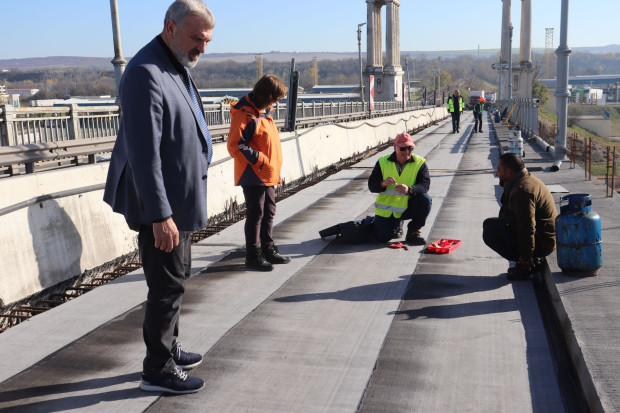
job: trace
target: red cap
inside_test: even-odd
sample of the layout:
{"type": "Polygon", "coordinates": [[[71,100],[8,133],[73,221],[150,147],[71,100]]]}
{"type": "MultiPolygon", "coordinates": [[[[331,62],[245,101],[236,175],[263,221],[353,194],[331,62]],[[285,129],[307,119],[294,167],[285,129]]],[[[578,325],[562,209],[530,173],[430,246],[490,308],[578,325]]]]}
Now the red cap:
{"type": "Polygon", "coordinates": [[[411,147],[415,146],[412,138],[408,133],[404,132],[397,135],[394,141],[395,144],[400,147],[407,147],[407,146],[411,147]]]}

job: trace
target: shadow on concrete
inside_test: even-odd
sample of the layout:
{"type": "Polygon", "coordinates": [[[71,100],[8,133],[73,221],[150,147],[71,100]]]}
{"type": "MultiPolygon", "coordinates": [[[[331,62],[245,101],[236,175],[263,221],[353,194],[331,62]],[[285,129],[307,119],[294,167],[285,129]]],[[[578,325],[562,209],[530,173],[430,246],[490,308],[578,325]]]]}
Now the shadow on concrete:
{"type": "Polygon", "coordinates": [[[468,142],[471,135],[470,131],[474,128],[473,127],[472,125],[468,125],[463,133],[456,143],[454,145],[450,151],[450,153],[463,153],[467,147],[468,142]]]}
{"type": "Polygon", "coordinates": [[[90,379],[79,382],[63,383],[41,386],[36,386],[0,392],[0,411],[5,412],[51,412],[66,411],[69,405],[73,409],[86,408],[104,402],[132,399],[143,397],[152,397],[152,394],[146,393],[139,390],[137,383],[140,379],[141,371],[112,377],[90,379]],[[136,386],[129,389],[114,390],[99,392],[92,391],[121,384],[136,381],[136,386]],[[66,393],[75,393],[80,391],[88,391],[89,394],[62,396],[66,393]],[[40,399],[40,401],[33,401],[33,399],[40,399]]]}
{"type": "Polygon", "coordinates": [[[81,258],[83,249],[81,236],[71,218],[55,200],[47,200],[28,207],[28,220],[35,258],[38,266],[38,275],[41,288],[47,288],[81,274],[81,258]]]}
{"type": "Polygon", "coordinates": [[[492,300],[480,302],[473,302],[462,304],[430,306],[417,309],[396,311],[389,314],[400,315],[405,315],[407,320],[413,320],[421,318],[446,319],[460,318],[487,314],[500,313],[514,311],[517,309],[516,304],[514,299],[502,299],[498,300],[492,300]]]}
{"type": "Polygon", "coordinates": [[[549,400],[561,400],[560,392],[555,393],[555,385],[550,387],[550,383],[556,383],[560,379],[557,375],[557,368],[551,361],[549,335],[540,316],[541,312],[550,310],[546,308],[540,308],[540,303],[536,303],[537,297],[531,282],[514,282],[512,286],[515,298],[516,306],[520,314],[520,319],[525,333],[527,367],[532,404],[532,413],[543,413],[549,411],[549,400]],[[554,389],[552,394],[550,389],[554,389]]]}
{"type": "MultiPolygon", "coordinates": [[[[381,283],[359,286],[337,291],[296,295],[277,298],[273,301],[289,303],[322,300],[363,301],[406,300],[420,300],[462,295],[477,292],[494,290],[508,284],[504,277],[468,276],[429,274],[428,275],[400,276],[398,280],[381,283]],[[411,282],[411,284],[403,295],[403,284],[411,282]]],[[[471,303],[472,308],[468,309],[465,304],[453,307],[460,307],[458,311],[445,313],[445,308],[453,306],[445,306],[427,307],[430,309],[435,308],[439,311],[435,314],[438,318],[445,318],[462,317],[467,315],[460,312],[464,310],[471,313],[470,315],[492,312],[515,311],[516,307],[513,300],[506,300],[513,303],[510,309],[505,308],[507,303],[502,302],[498,311],[498,303],[484,306],[485,303],[471,303]]],[[[397,311],[391,314],[409,314],[411,319],[420,316],[434,317],[432,311],[422,309],[418,310],[397,311]],[[418,315],[418,311],[424,310],[424,314],[418,315]]]]}

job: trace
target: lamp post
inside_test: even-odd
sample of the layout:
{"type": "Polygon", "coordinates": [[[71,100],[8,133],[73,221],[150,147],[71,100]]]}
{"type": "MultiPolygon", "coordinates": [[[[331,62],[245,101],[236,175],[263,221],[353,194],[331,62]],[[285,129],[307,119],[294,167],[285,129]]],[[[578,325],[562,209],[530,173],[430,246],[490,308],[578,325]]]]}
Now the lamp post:
{"type": "Polygon", "coordinates": [[[361,47],[361,27],[365,25],[367,23],[361,23],[359,24],[358,25],[357,31],[358,47],[359,63],[360,71],[360,89],[361,97],[363,104],[365,101],[364,89],[363,80],[362,68],[361,47]]]}
{"type": "Polygon", "coordinates": [[[561,9],[561,20],[560,43],[555,52],[557,56],[556,91],[555,90],[557,112],[558,116],[557,121],[558,129],[554,156],[555,160],[554,164],[551,168],[551,171],[558,171],[562,162],[566,156],[567,115],[568,98],[571,96],[568,88],[569,58],[571,51],[567,44],[568,26],[568,16],[569,0],[562,0],[561,9]]]}
{"type": "Polygon", "coordinates": [[[509,51],[509,72],[508,87],[507,96],[508,100],[512,100],[512,48],[512,44],[513,28],[512,24],[510,24],[509,29],[509,38],[510,40],[508,53],[509,51]]]}
{"type": "Polygon", "coordinates": [[[111,62],[114,67],[115,76],[116,94],[118,101],[119,95],[120,81],[127,61],[122,57],[118,11],[117,0],[110,0],[111,19],[112,19],[113,36],[115,56],[111,62]]]}

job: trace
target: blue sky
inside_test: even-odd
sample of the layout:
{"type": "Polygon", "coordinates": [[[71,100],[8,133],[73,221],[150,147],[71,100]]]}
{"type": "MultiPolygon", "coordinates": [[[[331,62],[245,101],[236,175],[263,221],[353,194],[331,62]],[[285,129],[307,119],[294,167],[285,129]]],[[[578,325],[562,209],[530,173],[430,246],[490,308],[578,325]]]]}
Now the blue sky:
{"type": "MultiPolygon", "coordinates": [[[[357,52],[357,24],[366,21],[366,1],[360,0],[208,0],[207,3],[215,14],[217,22],[213,41],[207,49],[207,60],[209,52],[232,52],[265,53],[270,51],[293,52],[357,52]]],[[[3,17],[3,41],[0,47],[0,59],[54,56],[114,57],[109,0],[0,0],[0,13],[3,17]]],[[[400,0],[401,51],[465,50],[500,48],[502,0],[461,1],[453,0],[434,1],[400,0]]],[[[574,1],[570,1],[568,47],[620,44],[620,32],[617,28],[617,17],[620,13],[620,2],[613,0],[574,1]]],[[[172,0],[118,0],[123,56],[131,56],[161,30],[165,11],[172,0]]],[[[532,48],[545,48],[545,28],[554,27],[554,49],[558,46],[560,35],[560,16],[561,0],[533,0],[532,48]]],[[[512,0],[513,46],[516,51],[519,45],[521,0],[512,0]]],[[[366,49],[366,34],[364,29],[362,40],[362,51],[366,49]]]]}

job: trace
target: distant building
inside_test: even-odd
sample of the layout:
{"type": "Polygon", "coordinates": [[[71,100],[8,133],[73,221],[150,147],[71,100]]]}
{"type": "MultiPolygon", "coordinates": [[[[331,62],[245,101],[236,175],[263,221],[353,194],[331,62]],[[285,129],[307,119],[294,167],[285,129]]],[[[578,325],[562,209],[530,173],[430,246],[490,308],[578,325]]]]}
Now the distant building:
{"type": "Polygon", "coordinates": [[[318,94],[323,93],[328,93],[332,94],[337,93],[359,93],[360,89],[359,83],[354,85],[315,85],[312,89],[312,93],[318,94]]]}
{"type": "Polygon", "coordinates": [[[6,93],[11,94],[16,94],[24,96],[24,95],[28,96],[32,96],[39,92],[39,89],[6,89],[6,93]]]}
{"type": "Polygon", "coordinates": [[[215,98],[227,96],[233,97],[240,98],[244,96],[250,92],[253,88],[223,88],[219,89],[198,89],[199,94],[204,102],[204,98],[215,98]]]}
{"type": "Polygon", "coordinates": [[[0,85],[0,105],[4,105],[8,104],[9,95],[7,94],[6,93],[6,88],[4,85],[0,85]]]}
{"type": "MultiPolygon", "coordinates": [[[[616,82],[620,82],[620,74],[613,74],[609,75],[589,75],[569,76],[568,83],[574,87],[587,86],[591,86],[595,85],[600,87],[605,86],[612,84],[616,82]]],[[[550,89],[556,89],[556,79],[554,78],[552,79],[540,79],[540,82],[550,89]]]]}

